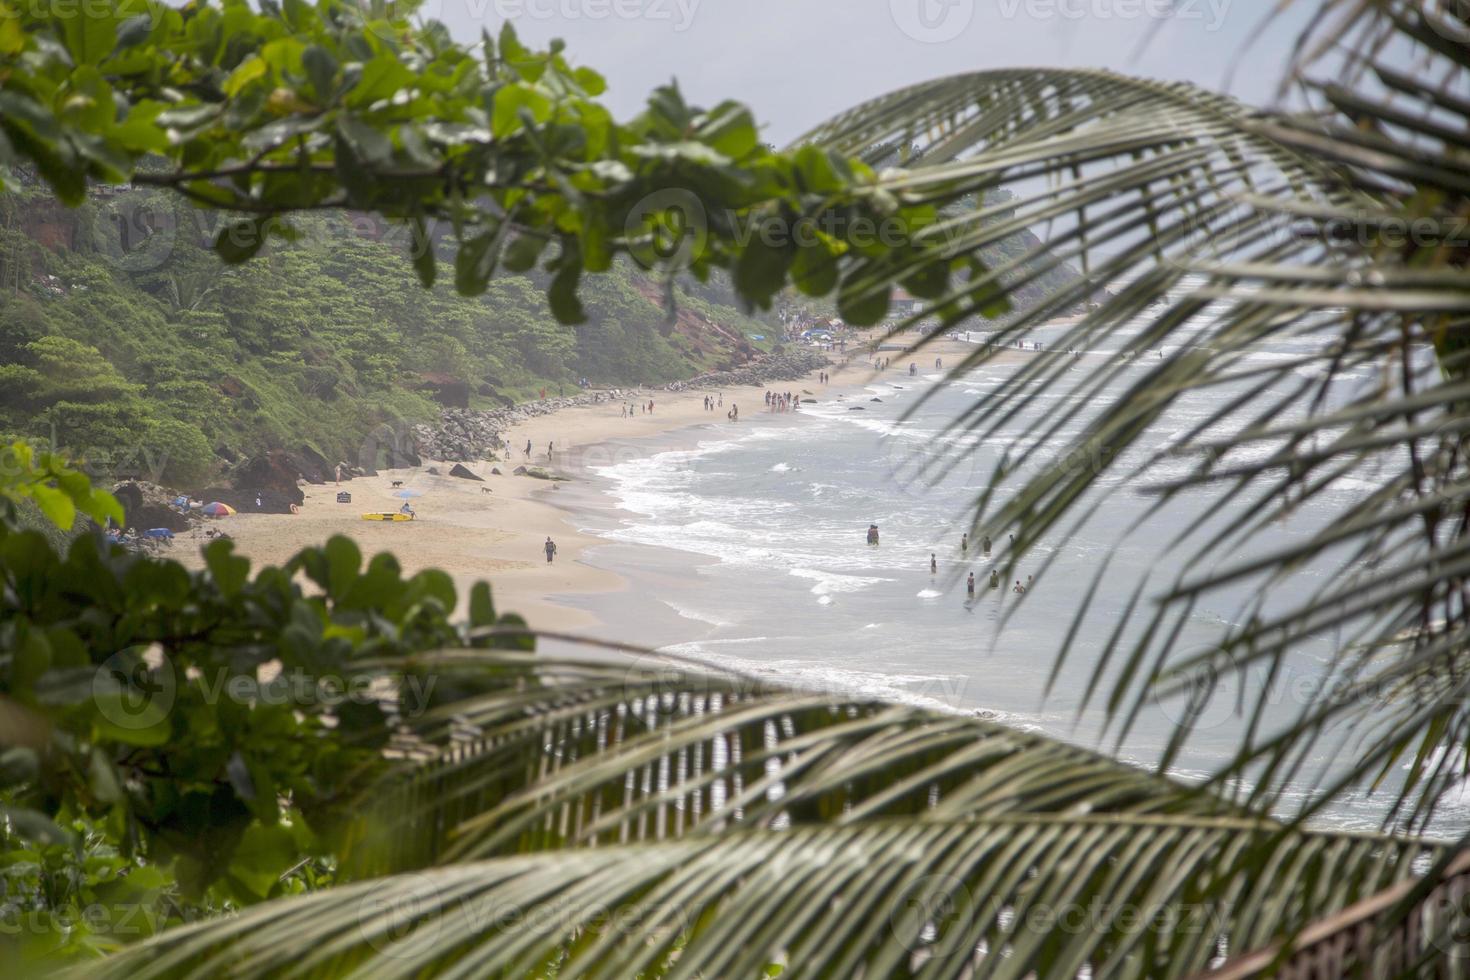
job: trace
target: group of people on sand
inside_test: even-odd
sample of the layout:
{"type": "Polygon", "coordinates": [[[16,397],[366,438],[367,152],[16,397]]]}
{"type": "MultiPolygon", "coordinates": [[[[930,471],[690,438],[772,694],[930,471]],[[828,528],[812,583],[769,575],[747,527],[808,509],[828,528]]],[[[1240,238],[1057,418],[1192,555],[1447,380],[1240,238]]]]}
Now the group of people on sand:
{"type": "Polygon", "coordinates": [[[622,417],[631,417],[641,412],[643,414],[654,414],[654,402],[651,398],[650,401],[637,403],[624,403],[622,417]]]}
{"type": "Polygon", "coordinates": [[[776,412],[784,412],[796,410],[800,404],[800,396],[790,392],[786,393],[766,391],[764,398],[769,411],[776,412]]]}
{"type": "Polygon", "coordinates": [[[706,395],[703,400],[703,408],[708,411],[713,411],[720,407],[723,407],[723,392],[716,395],[706,395]]]}

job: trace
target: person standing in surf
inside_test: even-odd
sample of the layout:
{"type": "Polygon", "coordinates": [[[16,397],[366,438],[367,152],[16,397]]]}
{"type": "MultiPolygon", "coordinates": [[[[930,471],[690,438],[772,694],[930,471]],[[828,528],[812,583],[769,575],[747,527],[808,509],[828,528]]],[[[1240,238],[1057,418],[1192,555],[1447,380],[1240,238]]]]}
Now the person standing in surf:
{"type": "Polygon", "coordinates": [[[937,574],[937,558],[935,554],[931,552],[931,558],[930,565],[931,575],[937,574]]]}
{"type": "Polygon", "coordinates": [[[967,594],[969,599],[973,600],[975,593],[975,580],[974,573],[970,572],[967,579],[967,594]]]}

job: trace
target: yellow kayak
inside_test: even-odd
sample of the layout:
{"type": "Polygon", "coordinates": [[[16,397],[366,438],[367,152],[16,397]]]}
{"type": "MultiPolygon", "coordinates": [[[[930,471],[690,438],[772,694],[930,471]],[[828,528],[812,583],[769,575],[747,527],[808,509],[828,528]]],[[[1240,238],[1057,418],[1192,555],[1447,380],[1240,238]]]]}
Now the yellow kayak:
{"type": "Polygon", "coordinates": [[[414,520],[414,515],[398,513],[366,513],[361,515],[363,520],[374,521],[399,522],[406,522],[414,520]]]}

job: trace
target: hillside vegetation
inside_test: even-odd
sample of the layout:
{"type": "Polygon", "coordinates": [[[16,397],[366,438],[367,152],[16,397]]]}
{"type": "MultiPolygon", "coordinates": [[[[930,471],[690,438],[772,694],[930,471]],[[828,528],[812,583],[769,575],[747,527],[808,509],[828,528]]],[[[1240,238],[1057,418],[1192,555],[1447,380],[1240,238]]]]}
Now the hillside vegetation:
{"type": "Polygon", "coordinates": [[[435,393],[460,387],[471,405],[497,405],[573,388],[582,376],[597,384],[661,384],[745,358],[751,350],[743,334],[771,332],[767,325],[742,315],[717,290],[677,291],[678,319],[664,313],[661,285],[625,266],[587,283],[588,323],[575,327],[558,324],[546,309],[544,285],[523,276],[500,276],[478,297],[459,296],[446,284],[423,290],[398,244],[363,237],[345,217],[303,220],[303,238],[242,266],[226,267],[202,245],[187,207],[179,208],[177,228],[127,252],[114,247],[118,221],[139,223],[167,202],[135,203],[148,192],[127,192],[65,213],[40,193],[3,201],[0,249],[0,433],[58,445],[99,472],[140,472],[182,486],[201,480],[217,462],[273,448],[310,447],[330,459],[352,459],[365,434],[381,423],[416,422],[436,416],[435,393]]]}
{"type": "MultiPolygon", "coordinates": [[[[257,261],[227,267],[207,248],[222,221],[153,190],[128,190],[95,197],[71,211],[34,187],[0,202],[0,435],[60,448],[97,476],[134,475],[179,487],[207,483],[219,465],[280,448],[334,460],[356,460],[367,435],[385,423],[400,428],[436,418],[442,403],[485,409],[574,390],[580,378],[610,386],[661,384],[740,364],[776,339],[774,318],[755,319],[741,311],[727,285],[686,280],[675,286],[671,316],[662,283],[628,262],[583,284],[587,323],[562,325],[548,311],[541,274],[495,276],[481,296],[461,296],[445,281],[425,291],[406,256],[409,242],[382,236],[379,224],[344,214],[295,220],[300,237],[290,244],[272,243],[257,261]]],[[[1002,244],[1007,258],[1036,242],[1026,235],[1002,244]]],[[[1071,275],[1053,272],[1048,279],[1064,283],[1071,275]]]]}

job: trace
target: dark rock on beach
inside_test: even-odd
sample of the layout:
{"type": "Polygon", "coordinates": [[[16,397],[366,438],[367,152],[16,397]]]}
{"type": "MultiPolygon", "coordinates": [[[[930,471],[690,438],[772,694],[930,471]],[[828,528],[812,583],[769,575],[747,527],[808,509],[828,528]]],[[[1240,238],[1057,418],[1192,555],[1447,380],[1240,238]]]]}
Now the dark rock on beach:
{"type": "Polygon", "coordinates": [[[449,471],[448,476],[480,482],[483,482],[483,478],[474,473],[462,464],[456,463],[449,471]]]}
{"type": "Polygon", "coordinates": [[[167,505],[177,494],[160,486],[146,483],[128,482],[115,487],[112,492],[124,508],[124,526],[136,528],[141,531],[153,528],[165,528],[177,532],[187,531],[193,526],[189,517],[167,505]]]}
{"type": "Polygon", "coordinates": [[[243,511],[260,511],[276,513],[288,513],[291,504],[300,505],[304,500],[304,494],[297,484],[299,472],[296,462],[286,453],[268,452],[244,462],[230,473],[231,488],[214,488],[195,495],[196,499],[203,498],[206,502],[218,500],[243,511]],[[255,494],[261,495],[261,508],[255,505],[255,494]]]}

